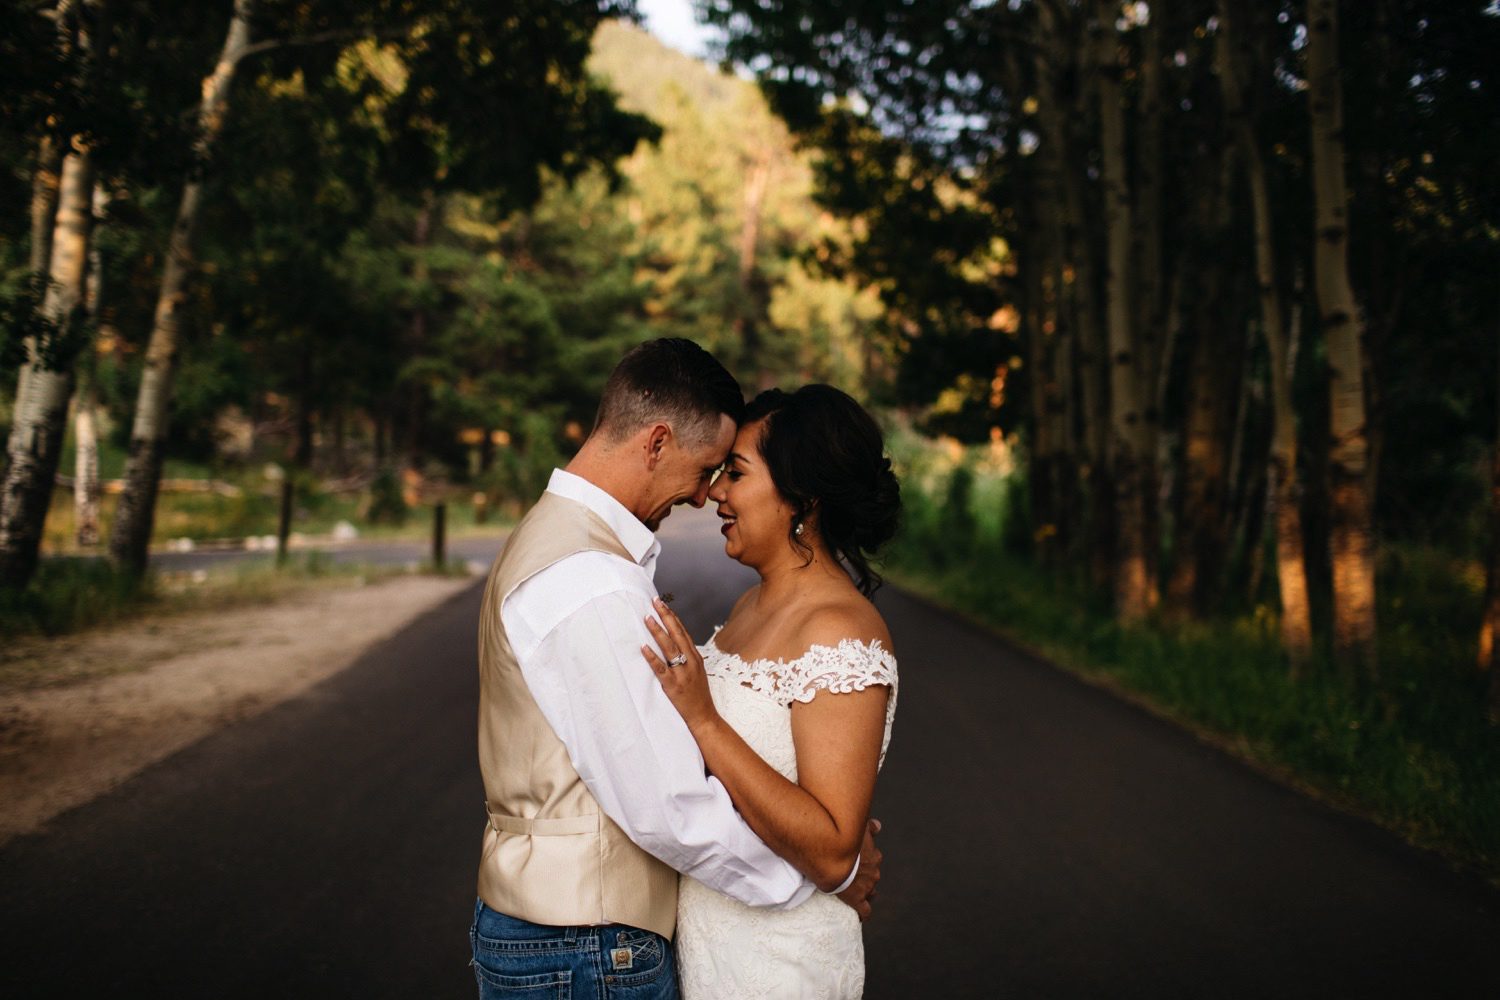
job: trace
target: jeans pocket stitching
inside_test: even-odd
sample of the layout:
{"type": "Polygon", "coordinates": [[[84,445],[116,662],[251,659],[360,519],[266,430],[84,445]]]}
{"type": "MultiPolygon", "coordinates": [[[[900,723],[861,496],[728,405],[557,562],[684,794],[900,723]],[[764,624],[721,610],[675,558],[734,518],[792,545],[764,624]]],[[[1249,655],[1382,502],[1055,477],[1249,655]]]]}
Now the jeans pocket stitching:
{"type": "Polygon", "coordinates": [[[585,941],[577,938],[501,939],[486,937],[476,932],[473,938],[475,950],[507,955],[541,954],[558,955],[573,952],[582,952],[587,950],[585,941]]]}
{"type": "Polygon", "coordinates": [[[573,974],[571,970],[563,970],[525,975],[510,975],[496,972],[477,962],[473,964],[477,975],[490,985],[500,989],[517,990],[544,989],[560,987],[567,990],[571,987],[573,974]]]}

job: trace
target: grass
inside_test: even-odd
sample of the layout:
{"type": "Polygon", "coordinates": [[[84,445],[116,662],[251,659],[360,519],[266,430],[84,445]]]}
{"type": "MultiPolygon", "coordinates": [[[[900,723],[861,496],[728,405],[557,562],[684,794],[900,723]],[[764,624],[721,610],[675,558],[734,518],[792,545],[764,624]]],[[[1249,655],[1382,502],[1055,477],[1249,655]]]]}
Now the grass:
{"type": "Polygon", "coordinates": [[[54,635],[76,631],[87,625],[112,623],[144,612],[156,598],[153,578],[136,581],[103,560],[65,559],[44,559],[26,588],[20,592],[0,588],[0,632],[7,636],[54,635]]]}
{"type": "MultiPolygon", "coordinates": [[[[153,544],[164,544],[179,537],[201,541],[275,535],[279,524],[279,496],[248,488],[238,496],[198,493],[164,493],[159,497],[153,528],[153,544]]],[[[368,524],[362,516],[363,500],[359,495],[323,493],[306,489],[296,496],[292,530],[307,535],[327,535],[342,521],[353,525],[365,540],[423,540],[431,537],[433,513],[430,507],[413,508],[402,524],[368,524]]],[[[43,552],[55,554],[78,552],[72,493],[59,489],[54,495],[45,530],[43,552]]],[[[497,534],[514,521],[491,509],[485,523],[479,523],[475,505],[469,501],[449,501],[446,505],[446,531],[449,537],[497,534]]],[[[101,497],[101,533],[107,538],[118,497],[101,497]]]]}
{"type": "MultiPolygon", "coordinates": [[[[138,581],[118,572],[98,556],[103,546],[82,548],[76,543],[77,523],[71,490],[55,489],[45,526],[40,569],[23,592],[0,589],[0,633],[7,636],[60,635],[143,615],[276,600],[302,587],[373,579],[407,571],[402,568],[336,563],[316,554],[296,555],[278,570],[269,558],[247,560],[211,573],[151,573],[138,581]]],[[[218,492],[162,492],[158,497],[153,526],[153,544],[160,546],[181,538],[201,542],[275,536],[280,521],[280,482],[270,465],[256,464],[216,467],[168,459],[162,478],[219,482],[233,488],[218,492]]],[[[327,536],[342,522],[355,526],[361,541],[431,540],[434,522],[433,504],[403,505],[400,480],[389,474],[364,492],[336,492],[298,474],[291,531],[306,536],[327,536]],[[376,495],[403,517],[372,524],[368,517],[376,495]]],[[[490,506],[483,524],[472,493],[453,488],[446,499],[445,531],[449,538],[498,535],[513,523],[519,511],[490,506]]],[[[125,461],[119,449],[103,448],[100,457],[102,478],[119,477],[125,461]]],[[[100,503],[101,537],[107,540],[119,497],[105,494],[100,503]]],[[[450,576],[467,573],[464,563],[455,560],[439,571],[450,576]]],[[[439,572],[427,562],[417,572],[439,572]]],[[[71,457],[65,453],[63,468],[71,471],[71,457]]]]}
{"type": "Polygon", "coordinates": [[[904,533],[890,553],[888,569],[893,581],[981,622],[1071,671],[1113,687],[1222,747],[1312,794],[1359,814],[1500,884],[1500,732],[1483,720],[1485,678],[1475,670],[1473,644],[1478,628],[1483,579],[1474,567],[1427,550],[1392,548],[1382,554],[1379,578],[1381,681],[1364,689],[1345,681],[1326,661],[1315,663],[1300,682],[1292,681],[1278,644],[1276,614],[1264,605],[1242,615],[1186,625],[1154,620],[1132,628],[1117,622],[1095,592],[1043,571],[1000,543],[996,534],[975,528],[967,539],[955,539],[941,529],[955,516],[917,495],[904,533]]]}
{"type": "MultiPolygon", "coordinates": [[[[59,558],[44,560],[29,585],[21,592],[0,591],[0,633],[10,637],[63,635],[145,616],[273,603],[314,587],[361,584],[408,574],[407,567],[337,562],[318,552],[293,555],[279,568],[273,558],[249,559],[212,571],[150,572],[137,580],[101,559],[59,558]]],[[[446,564],[442,575],[466,575],[467,568],[457,561],[446,564]]],[[[423,564],[416,572],[433,573],[431,564],[423,564]]]]}

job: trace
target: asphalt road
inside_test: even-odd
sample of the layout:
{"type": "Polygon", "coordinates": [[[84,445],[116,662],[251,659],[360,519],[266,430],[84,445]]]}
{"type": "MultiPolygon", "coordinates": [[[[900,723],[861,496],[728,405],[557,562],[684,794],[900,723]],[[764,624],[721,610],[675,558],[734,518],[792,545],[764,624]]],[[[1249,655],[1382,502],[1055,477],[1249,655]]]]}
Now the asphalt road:
{"type": "MultiPolygon", "coordinates": [[[[1491,997],[1500,995],[1500,895],[1367,825],[1301,798],[1167,725],[917,601],[889,591],[880,598],[900,655],[902,684],[894,739],[876,801],[887,859],[878,910],[866,930],[870,997],[1491,997]]],[[[59,818],[47,832],[0,847],[0,996],[297,997],[472,997],[466,937],[483,812],[474,744],[476,584],[305,697],[228,728],[173,756],[102,799],[59,818]]],[[[666,523],[660,581],[696,634],[718,621],[748,577],[719,554],[711,519],[681,511],[666,523]]]]}

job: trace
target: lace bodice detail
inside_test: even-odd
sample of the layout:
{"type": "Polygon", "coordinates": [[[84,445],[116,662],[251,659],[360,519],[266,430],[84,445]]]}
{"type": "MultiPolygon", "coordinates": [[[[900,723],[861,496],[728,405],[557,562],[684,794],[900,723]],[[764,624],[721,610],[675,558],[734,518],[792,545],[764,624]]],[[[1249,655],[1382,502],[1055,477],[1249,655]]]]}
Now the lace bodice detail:
{"type": "MultiPolygon", "coordinates": [[[[856,913],[834,897],[818,893],[797,908],[783,911],[748,907],[685,876],[680,881],[677,952],[683,1000],[758,1000],[769,997],[850,1000],[863,995],[864,957],[861,929],[856,913]]],[[[821,690],[845,694],[878,684],[890,686],[880,761],[889,743],[896,702],[897,674],[895,656],[881,644],[847,639],[835,646],[815,646],[793,661],[749,660],[720,650],[712,637],[701,648],[714,702],[724,720],[770,765],[793,782],[798,779],[791,725],[791,704],[810,701],[821,690]]]]}
{"type": "Polygon", "coordinates": [[[716,646],[720,625],[700,649],[709,677],[731,681],[756,692],[787,708],[794,702],[810,702],[820,689],[840,694],[860,691],[872,685],[890,686],[880,758],[882,765],[889,744],[897,700],[897,664],[894,655],[878,640],[869,643],[854,639],[844,639],[835,646],[813,645],[802,655],[791,661],[760,659],[748,661],[736,654],[724,652],[716,646]]]}

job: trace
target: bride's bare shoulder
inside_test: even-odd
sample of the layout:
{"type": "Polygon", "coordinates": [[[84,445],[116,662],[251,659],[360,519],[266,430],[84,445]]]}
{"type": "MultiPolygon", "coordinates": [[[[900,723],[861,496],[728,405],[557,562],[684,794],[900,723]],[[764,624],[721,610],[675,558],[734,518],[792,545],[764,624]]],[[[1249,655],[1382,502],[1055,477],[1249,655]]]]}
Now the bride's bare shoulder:
{"type": "Polygon", "coordinates": [[[879,642],[886,649],[891,649],[891,638],[885,621],[873,604],[861,596],[820,602],[810,605],[802,616],[797,630],[799,645],[805,648],[816,645],[835,646],[846,640],[854,640],[869,645],[879,642]]]}

